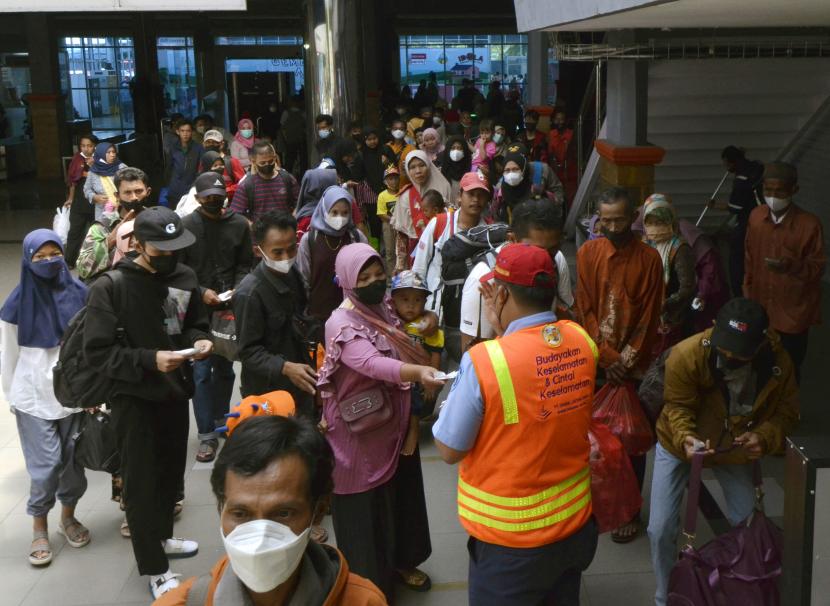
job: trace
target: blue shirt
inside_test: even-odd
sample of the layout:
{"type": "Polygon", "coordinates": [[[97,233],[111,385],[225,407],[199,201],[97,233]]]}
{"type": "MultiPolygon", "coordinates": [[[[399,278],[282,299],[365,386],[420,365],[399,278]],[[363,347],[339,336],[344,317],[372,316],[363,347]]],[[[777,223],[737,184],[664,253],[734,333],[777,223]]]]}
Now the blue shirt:
{"type": "MultiPolygon", "coordinates": [[[[484,405],[479,381],[469,354],[465,353],[461,361],[457,376],[452,386],[447,399],[440,412],[439,419],[433,427],[433,435],[438,441],[455,450],[466,452],[472,448],[476,440],[484,414],[484,405]]],[[[505,332],[504,337],[517,331],[539,325],[555,322],[557,317],[551,310],[517,319],[510,323],[505,332]]]]}

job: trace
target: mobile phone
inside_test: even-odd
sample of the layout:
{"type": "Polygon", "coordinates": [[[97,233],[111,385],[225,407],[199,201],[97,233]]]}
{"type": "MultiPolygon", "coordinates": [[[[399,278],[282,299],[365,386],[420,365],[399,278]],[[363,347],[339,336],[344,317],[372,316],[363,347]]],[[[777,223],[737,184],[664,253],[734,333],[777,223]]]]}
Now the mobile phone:
{"type": "Polygon", "coordinates": [[[231,299],[233,295],[234,291],[233,290],[229,290],[217,295],[220,301],[225,302],[231,299]]]}

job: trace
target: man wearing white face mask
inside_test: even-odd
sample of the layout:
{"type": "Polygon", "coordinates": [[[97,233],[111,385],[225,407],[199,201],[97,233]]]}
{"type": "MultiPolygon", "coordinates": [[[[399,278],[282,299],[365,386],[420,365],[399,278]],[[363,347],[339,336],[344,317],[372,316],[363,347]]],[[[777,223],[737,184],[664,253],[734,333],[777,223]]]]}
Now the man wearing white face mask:
{"type": "Polygon", "coordinates": [[[782,162],[766,164],[763,181],[764,205],[754,209],[750,215],[745,247],[745,273],[743,285],[744,295],[762,304],[769,316],[771,326],[779,335],[795,366],[797,376],[800,381],[800,367],[806,354],[809,327],[820,322],[821,296],[821,280],[826,262],[821,222],[816,216],[795,205],[791,199],[798,191],[796,167],[782,162]]]}
{"type": "Polygon", "coordinates": [[[370,581],[351,573],[344,557],[336,548],[309,542],[310,526],[324,515],[332,489],[333,454],[327,442],[311,422],[290,417],[267,416],[247,419],[236,429],[217,459],[211,478],[211,484],[219,506],[221,521],[220,530],[227,555],[219,560],[209,575],[190,579],[155,602],[155,606],[177,606],[211,604],[215,606],[238,606],[244,604],[283,606],[381,606],[387,603],[381,592],[370,581]]]}
{"type": "Polygon", "coordinates": [[[296,221],[290,214],[282,212],[268,212],[253,224],[253,237],[256,250],[262,261],[238,286],[232,300],[236,323],[237,344],[242,365],[241,392],[243,397],[278,390],[287,390],[294,398],[299,415],[310,416],[313,412],[312,399],[316,382],[310,351],[314,328],[303,314],[307,301],[301,277],[294,265],[297,257],[296,221]]]}

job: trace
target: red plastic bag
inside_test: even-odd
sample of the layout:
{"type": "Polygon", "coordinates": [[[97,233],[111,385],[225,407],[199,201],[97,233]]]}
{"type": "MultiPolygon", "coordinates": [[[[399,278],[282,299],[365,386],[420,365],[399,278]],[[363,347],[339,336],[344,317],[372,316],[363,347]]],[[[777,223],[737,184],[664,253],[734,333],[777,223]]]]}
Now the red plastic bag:
{"type": "Polygon", "coordinates": [[[628,454],[632,456],[642,455],[648,452],[654,444],[654,435],[650,424],[642,409],[633,383],[627,381],[620,385],[606,384],[595,393],[592,417],[594,421],[607,425],[613,434],[619,438],[628,454]]]}
{"type": "Polygon", "coordinates": [[[593,421],[589,429],[589,438],[591,446],[590,463],[592,478],[591,484],[593,513],[597,522],[599,533],[612,531],[629,522],[641,510],[642,500],[637,480],[628,456],[619,440],[611,432],[607,426],[593,421]]]}

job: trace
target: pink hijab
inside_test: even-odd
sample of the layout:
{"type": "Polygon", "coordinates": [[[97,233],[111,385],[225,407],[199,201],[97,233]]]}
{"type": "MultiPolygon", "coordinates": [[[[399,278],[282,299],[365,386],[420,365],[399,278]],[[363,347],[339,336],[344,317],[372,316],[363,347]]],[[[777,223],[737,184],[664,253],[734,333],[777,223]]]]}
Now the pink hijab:
{"type": "Polygon", "coordinates": [[[430,160],[434,162],[444,150],[444,146],[442,143],[440,134],[435,128],[428,128],[423,131],[423,138],[424,142],[422,145],[422,150],[428,155],[430,160]],[[436,142],[432,149],[427,148],[425,142],[428,135],[429,135],[435,138],[436,142]]]}
{"type": "Polygon", "coordinates": [[[252,148],[254,144],[254,136],[248,139],[244,138],[241,134],[241,130],[246,129],[254,130],[253,122],[249,119],[245,118],[238,122],[238,128],[236,133],[234,139],[248,149],[252,148]]]}

